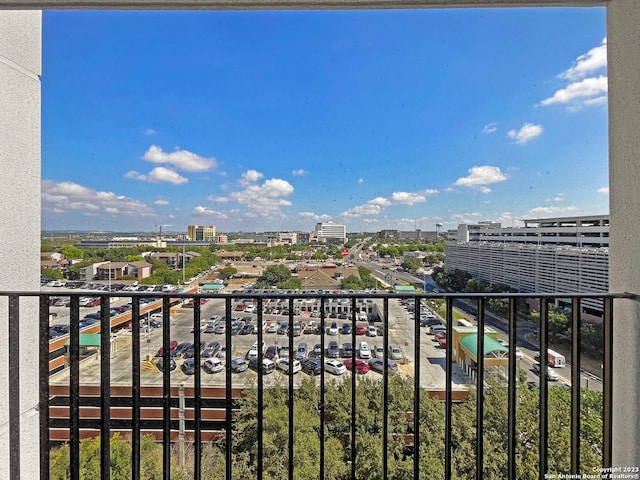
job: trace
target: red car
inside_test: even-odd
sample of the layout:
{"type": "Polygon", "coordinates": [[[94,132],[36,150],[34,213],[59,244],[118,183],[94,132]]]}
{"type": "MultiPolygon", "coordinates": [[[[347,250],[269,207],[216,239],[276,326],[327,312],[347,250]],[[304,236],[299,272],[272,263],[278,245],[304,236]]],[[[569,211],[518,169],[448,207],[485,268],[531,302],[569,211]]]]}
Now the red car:
{"type": "Polygon", "coordinates": [[[438,332],[440,333],[436,333],[435,338],[438,342],[439,341],[446,339],[446,333],[442,332],[438,332]]]}
{"type": "Polygon", "coordinates": [[[361,324],[356,324],[355,329],[355,334],[358,335],[365,335],[367,332],[367,328],[365,325],[361,324]]]}
{"type": "MultiPolygon", "coordinates": [[[[365,362],[361,360],[357,359],[355,364],[357,373],[364,374],[366,374],[370,369],[369,365],[365,362]]],[[[348,370],[352,370],[352,358],[348,358],[343,361],[343,363],[348,370]]]]}
{"type": "MultiPolygon", "coordinates": [[[[178,342],[175,340],[171,340],[169,344],[169,351],[172,352],[175,350],[178,345],[178,342]]],[[[161,347],[157,352],[155,356],[158,357],[162,356],[163,354],[163,348],[161,347]]]]}

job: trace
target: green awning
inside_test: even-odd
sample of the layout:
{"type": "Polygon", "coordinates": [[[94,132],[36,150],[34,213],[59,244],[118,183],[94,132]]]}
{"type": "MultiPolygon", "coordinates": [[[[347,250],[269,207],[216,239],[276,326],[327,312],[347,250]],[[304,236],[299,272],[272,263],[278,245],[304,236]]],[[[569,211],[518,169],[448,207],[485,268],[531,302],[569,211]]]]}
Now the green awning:
{"type": "Polygon", "coordinates": [[[399,285],[395,285],[394,288],[396,292],[415,292],[415,288],[413,286],[399,285]]]}
{"type": "MultiPolygon", "coordinates": [[[[485,335],[484,338],[484,357],[493,352],[502,352],[497,356],[503,356],[504,352],[508,352],[508,349],[491,336],[485,335]]],[[[477,339],[477,333],[465,336],[460,342],[461,345],[477,359],[477,345],[478,337],[477,339]]]]}
{"type": "MultiPolygon", "coordinates": [[[[79,347],[100,347],[100,342],[101,334],[79,334],[79,347]]],[[[65,342],[64,346],[70,346],[70,339],[65,342]]]]}
{"type": "Polygon", "coordinates": [[[202,285],[201,289],[204,291],[216,291],[220,290],[224,288],[224,285],[222,284],[204,284],[206,285],[202,285]]]}

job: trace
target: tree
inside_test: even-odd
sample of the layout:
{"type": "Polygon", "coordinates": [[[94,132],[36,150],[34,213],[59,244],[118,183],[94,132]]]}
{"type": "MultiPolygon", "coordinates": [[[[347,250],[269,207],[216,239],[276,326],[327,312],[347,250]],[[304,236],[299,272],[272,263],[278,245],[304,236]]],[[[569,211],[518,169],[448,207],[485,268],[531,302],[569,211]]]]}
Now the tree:
{"type": "Polygon", "coordinates": [[[291,271],[285,265],[270,265],[264,270],[262,275],[256,280],[256,288],[270,288],[275,285],[279,288],[285,288],[280,286],[290,279],[291,279],[291,271]]]}
{"type": "Polygon", "coordinates": [[[354,275],[350,275],[341,281],[341,289],[346,290],[361,290],[364,288],[363,283],[359,278],[354,275]]]}
{"type": "Polygon", "coordinates": [[[223,277],[224,278],[228,278],[236,274],[237,274],[237,269],[234,267],[227,266],[229,267],[224,267],[219,269],[218,271],[219,275],[223,277]]]}
{"type": "Polygon", "coordinates": [[[66,245],[61,247],[60,251],[65,257],[69,259],[82,259],[84,256],[84,250],[80,248],[70,245],[66,245]]]}
{"type": "Polygon", "coordinates": [[[63,278],[63,275],[60,270],[57,269],[41,268],[41,275],[42,277],[51,279],[55,280],[59,280],[63,278]]]}

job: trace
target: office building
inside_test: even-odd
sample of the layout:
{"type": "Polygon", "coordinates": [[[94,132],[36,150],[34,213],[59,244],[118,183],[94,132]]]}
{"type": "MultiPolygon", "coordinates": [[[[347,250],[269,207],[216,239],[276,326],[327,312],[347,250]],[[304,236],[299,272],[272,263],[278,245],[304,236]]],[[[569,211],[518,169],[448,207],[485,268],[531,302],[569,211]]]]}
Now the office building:
{"type": "Polygon", "coordinates": [[[190,241],[209,241],[214,242],[216,239],[216,226],[206,226],[188,225],[187,236],[190,241]]]}

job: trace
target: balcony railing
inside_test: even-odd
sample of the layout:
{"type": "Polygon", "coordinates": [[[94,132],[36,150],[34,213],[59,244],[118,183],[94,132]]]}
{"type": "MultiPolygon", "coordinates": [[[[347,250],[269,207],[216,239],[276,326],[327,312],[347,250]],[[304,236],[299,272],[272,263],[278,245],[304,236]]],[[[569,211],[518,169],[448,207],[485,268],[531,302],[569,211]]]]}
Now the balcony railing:
{"type": "MultiPolygon", "coordinates": [[[[249,463],[257,479],[271,478],[262,468],[266,460],[264,426],[269,388],[286,389],[287,431],[281,454],[286,460],[288,479],[298,478],[296,456],[296,423],[294,395],[304,374],[284,374],[282,384],[274,383],[262,374],[263,349],[258,348],[257,377],[250,386],[232,371],[232,348],[227,351],[218,389],[211,386],[198,367],[191,378],[164,367],[159,383],[151,385],[143,371],[150,352],[149,335],[140,321],[161,310],[160,358],[163,365],[170,365],[175,316],[179,315],[190,325],[193,344],[199,346],[205,337],[201,317],[213,307],[203,302],[211,301],[225,318],[224,343],[229,347],[240,340],[231,329],[239,299],[255,302],[256,309],[252,316],[259,327],[271,320],[281,322],[312,321],[321,327],[306,337],[321,345],[320,366],[324,365],[329,340],[327,329],[332,321],[351,324],[350,332],[342,336],[353,344],[350,359],[355,366],[357,355],[359,312],[364,310],[381,335],[377,339],[385,353],[400,337],[406,369],[402,374],[411,385],[412,395],[407,412],[401,461],[387,447],[398,440],[398,415],[388,420],[396,398],[390,398],[390,362],[383,362],[378,390],[368,392],[358,387],[360,375],[343,375],[344,382],[350,382],[349,424],[341,435],[343,470],[339,475],[328,472],[326,440],[336,412],[328,413],[327,385],[333,377],[322,368],[316,378],[318,400],[316,409],[318,445],[316,478],[361,478],[357,417],[360,395],[381,395],[381,411],[375,414],[382,427],[377,433],[382,451],[377,478],[401,478],[389,472],[391,460],[405,462],[404,478],[451,478],[456,470],[454,455],[460,440],[454,437],[454,410],[461,391],[475,394],[474,438],[468,438],[475,453],[475,468],[465,478],[530,478],[532,473],[518,471],[518,456],[524,448],[535,452],[538,479],[549,473],[581,474],[583,457],[581,426],[585,388],[581,384],[582,373],[581,304],[586,298],[602,301],[601,444],[595,447],[603,468],[612,467],[612,334],[614,300],[631,297],[626,294],[589,295],[565,293],[551,294],[405,294],[370,292],[344,293],[293,292],[212,294],[200,293],[100,292],[100,321],[82,326],[80,298],[88,293],[71,290],[50,292],[0,292],[0,297],[8,297],[9,357],[10,387],[10,467],[12,478],[20,478],[20,354],[21,298],[39,297],[39,395],[41,479],[50,479],[51,450],[68,444],[70,479],[81,478],[81,438],[92,436],[100,438],[100,477],[111,478],[112,454],[109,441],[115,432],[123,432],[131,444],[130,478],[141,478],[141,439],[150,431],[162,449],[162,478],[170,479],[177,445],[191,448],[193,478],[201,478],[203,450],[209,442],[216,445],[224,461],[224,478],[235,478],[233,458],[238,455],[236,422],[241,406],[242,391],[256,389],[255,436],[249,463]],[[556,299],[570,300],[571,332],[568,377],[569,414],[570,450],[563,444],[562,453],[569,456],[567,471],[549,472],[559,446],[550,444],[549,424],[560,420],[549,417],[551,387],[543,380],[528,388],[539,393],[537,431],[533,438],[524,438],[516,420],[519,394],[528,386],[519,379],[517,345],[539,350],[540,359],[546,359],[550,345],[549,307],[556,299]],[[437,315],[448,327],[443,340],[441,390],[429,392],[440,399],[445,410],[438,472],[426,471],[426,452],[420,447],[431,435],[428,425],[421,424],[425,385],[425,328],[420,326],[423,313],[439,301],[443,315],[437,315]],[[472,306],[477,332],[483,332],[490,323],[506,334],[508,352],[501,360],[503,366],[496,369],[494,357],[461,353],[460,332],[451,327],[456,325],[455,307],[472,306]],[[506,418],[489,420],[505,423],[505,462],[497,467],[502,474],[488,473],[485,453],[487,425],[485,399],[492,387],[506,391],[506,418]],[[49,339],[52,316],[51,298],[68,296],[69,334],[49,339]],[[540,327],[522,321],[524,299],[539,301],[540,327]],[[130,322],[130,347],[112,352],[112,334],[130,322]],[[80,334],[100,333],[96,349],[87,357],[80,334]],[[498,299],[502,300],[507,312],[500,318],[488,313],[487,304],[498,299]],[[269,302],[278,300],[288,315],[266,314],[269,302]],[[130,299],[130,312],[112,315],[111,307],[130,299]],[[413,311],[402,313],[397,302],[400,298],[413,300],[413,311]],[[319,313],[300,315],[300,306],[319,313]],[[487,380],[489,371],[498,373],[496,382],[487,380]],[[141,297],[155,296],[153,303],[141,303],[141,297]],[[193,299],[190,309],[179,309],[188,299],[193,299]],[[454,376],[465,378],[464,385],[454,384],[454,376]],[[126,369],[128,381],[117,379],[126,369]],[[342,321],[333,315],[347,316],[342,321]]],[[[273,336],[262,327],[246,338],[261,345],[273,336]]],[[[475,352],[485,352],[489,336],[476,335],[475,352]]],[[[294,332],[291,327],[282,338],[294,355],[294,332]]],[[[539,379],[544,379],[551,368],[541,360],[539,379]]],[[[197,367],[204,359],[199,347],[192,354],[197,367]]]]}

